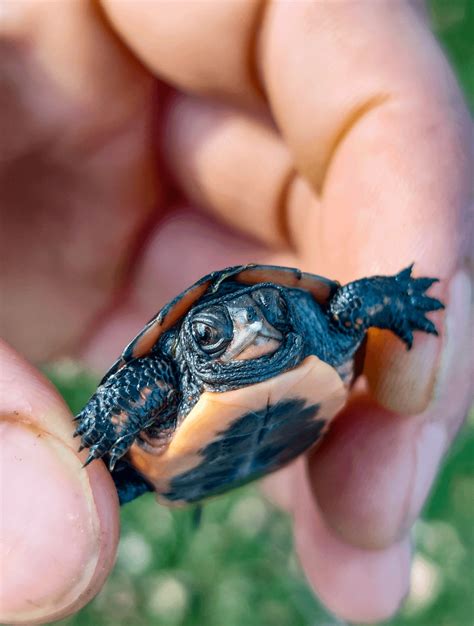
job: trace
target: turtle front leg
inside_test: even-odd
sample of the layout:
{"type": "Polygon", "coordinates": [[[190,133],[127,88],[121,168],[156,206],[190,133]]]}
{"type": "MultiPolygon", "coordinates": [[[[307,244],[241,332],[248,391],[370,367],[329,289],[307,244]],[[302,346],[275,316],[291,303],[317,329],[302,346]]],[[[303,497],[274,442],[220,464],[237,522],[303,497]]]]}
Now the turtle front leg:
{"type": "Polygon", "coordinates": [[[393,276],[375,276],[354,281],[338,289],[330,301],[328,313],[332,335],[336,341],[347,343],[348,350],[354,351],[362,340],[367,330],[371,327],[392,330],[405,344],[408,350],[413,342],[413,331],[417,330],[436,335],[438,334],[435,324],[424,315],[428,312],[443,309],[444,305],[438,299],[428,296],[424,293],[439,279],[426,277],[416,278],[411,277],[412,265],[393,276]]]}
{"type": "Polygon", "coordinates": [[[81,437],[80,449],[89,448],[89,454],[84,466],[96,459],[107,456],[107,464],[112,472],[117,461],[126,453],[141,431],[153,425],[168,429],[174,426],[177,407],[177,382],[173,367],[162,355],[149,355],[130,362],[111,376],[100,386],[84,408],[75,418],[79,423],[74,434],[81,437]]]}

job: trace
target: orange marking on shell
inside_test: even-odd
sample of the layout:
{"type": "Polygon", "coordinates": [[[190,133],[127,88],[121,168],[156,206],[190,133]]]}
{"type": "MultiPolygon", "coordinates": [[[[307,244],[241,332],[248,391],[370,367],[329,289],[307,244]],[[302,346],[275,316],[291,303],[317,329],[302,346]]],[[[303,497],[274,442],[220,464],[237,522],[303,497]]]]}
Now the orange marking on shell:
{"type": "Polygon", "coordinates": [[[196,301],[205,294],[210,285],[210,280],[202,284],[194,286],[184,293],[180,300],[171,309],[166,317],[160,322],[158,318],[154,319],[138,340],[133,349],[133,357],[136,358],[148,354],[161,335],[177,323],[189,310],[196,301]]]}
{"type": "Polygon", "coordinates": [[[135,359],[149,353],[152,348],[163,331],[162,330],[162,325],[156,318],[148,327],[141,336],[136,342],[133,349],[132,355],[135,359]]]}
{"type": "MultiPolygon", "coordinates": [[[[314,419],[323,419],[329,422],[345,403],[347,396],[347,388],[334,368],[314,356],[309,356],[296,368],[266,381],[240,389],[221,393],[211,392],[204,392],[197,403],[178,428],[167,449],[154,454],[134,444],[128,454],[135,468],[154,485],[158,495],[168,492],[172,478],[196,467],[204,460],[201,453],[209,443],[216,439],[246,412],[263,410],[268,404],[272,405],[284,399],[295,398],[305,398],[308,404],[321,404],[320,409],[314,419]]],[[[164,497],[160,499],[169,504],[178,504],[168,502],[164,497]]]]}
{"type": "Polygon", "coordinates": [[[338,284],[318,276],[302,272],[299,275],[294,271],[288,268],[276,268],[254,267],[242,271],[235,277],[237,281],[247,284],[256,284],[262,282],[272,282],[282,286],[304,289],[310,292],[317,302],[324,303],[328,300],[331,294],[331,285],[338,284]]]}

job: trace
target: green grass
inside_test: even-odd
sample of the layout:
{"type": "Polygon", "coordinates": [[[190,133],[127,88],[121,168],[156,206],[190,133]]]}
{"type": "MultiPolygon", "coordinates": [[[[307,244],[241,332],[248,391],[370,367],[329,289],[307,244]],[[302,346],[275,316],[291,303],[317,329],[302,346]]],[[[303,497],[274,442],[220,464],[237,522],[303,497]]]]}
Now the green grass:
{"type": "MultiPolygon", "coordinates": [[[[207,504],[200,528],[193,531],[192,510],[173,511],[157,506],[150,494],[122,509],[122,537],[116,566],[109,580],[97,598],[75,616],[61,622],[65,626],[102,626],[128,624],[135,626],[300,626],[341,624],[320,606],[305,582],[293,552],[290,519],[264,501],[255,486],[249,486],[207,504]]],[[[473,591],[474,535],[473,530],[474,486],[474,426],[471,422],[464,429],[445,464],[421,520],[416,526],[415,581],[405,609],[390,622],[390,626],[470,626],[474,619],[473,591]]],[[[436,29],[464,87],[471,109],[474,104],[474,0],[433,0],[431,10],[436,29]]],[[[63,371],[52,378],[75,411],[80,407],[94,388],[93,383],[85,374],[63,371]]]]}
{"type": "Polygon", "coordinates": [[[471,110],[474,112],[474,0],[432,0],[429,3],[430,13],[434,27],[443,46],[456,72],[462,86],[471,110]]]}

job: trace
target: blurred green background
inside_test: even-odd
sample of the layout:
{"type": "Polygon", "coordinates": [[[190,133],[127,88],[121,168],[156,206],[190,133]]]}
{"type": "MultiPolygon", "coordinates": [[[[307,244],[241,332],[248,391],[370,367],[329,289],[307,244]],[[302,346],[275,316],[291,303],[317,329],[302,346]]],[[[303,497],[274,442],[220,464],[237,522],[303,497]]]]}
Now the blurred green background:
{"type": "MultiPolygon", "coordinates": [[[[202,522],[198,530],[193,530],[192,510],[171,511],[156,505],[153,496],[147,495],[122,510],[122,536],[117,563],[112,575],[99,596],[75,616],[61,622],[64,626],[107,625],[158,626],[327,626],[342,624],[323,609],[306,584],[292,549],[292,537],[289,519],[266,502],[253,485],[211,502],[205,506],[202,522]]],[[[392,626],[471,626],[474,622],[474,530],[474,419],[464,428],[443,468],[422,517],[415,528],[416,550],[413,570],[412,591],[402,612],[388,623],[392,626]]],[[[429,4],[434,26],[456,69],[472,110],[474,103],[474,0],[435,0],[429,4]]],[[[75,412],[81,407],[95,388],[94,380],[70,367],[58,367],[48,372],[75,412]]]]}

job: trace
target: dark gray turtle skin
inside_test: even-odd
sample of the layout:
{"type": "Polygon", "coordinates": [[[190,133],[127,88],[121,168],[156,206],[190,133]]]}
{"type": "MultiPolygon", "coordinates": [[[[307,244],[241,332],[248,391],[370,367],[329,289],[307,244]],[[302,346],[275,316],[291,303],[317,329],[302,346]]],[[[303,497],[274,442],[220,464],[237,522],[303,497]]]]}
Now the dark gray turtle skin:
{"type": "Polygon", "coordinates": [[[111,471],[122,504],[149,490],[156,491],[161,500],[169,504],[198,502],[279,469],[310,448],[322,436],[334,414],[344,405],[367,331],[372,327],[391,330],[411,349],[414,330],[437,335],[436,326],[424,314],[444,308],[439,300],[425,294],[436,278],[412,278],[412,265],[394,276],[366,277],[343,286],[336,282],[291,268],[255,265],[227,268],[204,277],[163,308],[124,350],[78,417],[75,436],[81,436],[81,448],[90,448],[86,464],[102,457],[111,471]]]}

